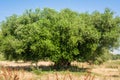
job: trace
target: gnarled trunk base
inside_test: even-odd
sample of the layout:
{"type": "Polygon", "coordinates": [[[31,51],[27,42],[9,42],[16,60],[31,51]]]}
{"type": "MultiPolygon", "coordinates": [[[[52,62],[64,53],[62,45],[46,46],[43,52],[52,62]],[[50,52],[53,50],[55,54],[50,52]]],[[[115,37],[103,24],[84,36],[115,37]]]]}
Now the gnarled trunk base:
{"type": "Polygon", "coordinates": [[[62,61],[60,62],[56,62],[54,66],[56,69],[65,69],[70,67],[71,66],[70,62],[66,61],[62,61]]]}

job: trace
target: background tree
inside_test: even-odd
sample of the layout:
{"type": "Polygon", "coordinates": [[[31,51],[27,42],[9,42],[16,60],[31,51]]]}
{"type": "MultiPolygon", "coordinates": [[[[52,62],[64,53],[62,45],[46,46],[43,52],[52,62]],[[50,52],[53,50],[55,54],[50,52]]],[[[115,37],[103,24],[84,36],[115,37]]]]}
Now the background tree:
{"type": "Polygon", "coordinates": [[[120,54],[111,54],[111,60],[120,60],[120,54]]]}

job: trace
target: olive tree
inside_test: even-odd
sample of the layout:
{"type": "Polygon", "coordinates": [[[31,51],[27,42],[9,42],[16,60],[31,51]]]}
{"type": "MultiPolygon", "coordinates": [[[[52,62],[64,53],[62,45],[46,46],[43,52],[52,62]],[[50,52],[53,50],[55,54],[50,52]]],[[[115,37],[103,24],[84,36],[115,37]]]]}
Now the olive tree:
{"type": "Polygon", "coordinates": [[[6,59],[11,60],[21,60],[28,61],[37,62],[40,60],[50,60],[54,62],[56,66],[69,66],[72,61],[82,61],[92,63],[98,63],[96,64],[102,63],[107,60],[107,56],[105,55],[109,55],[110,50],[114,50],[112,49],[119,47],[120,19],[119,17],[115,17],[113,13],[113,12],[108,9],[105,9],[104,13],[99,13],[101,12],[96,11],[90,14],[88,13],[80,13],[73,11],[69,9],[64,9],[58,12],[53,9],[45,8],[42,10],[38,9],[34,10],[36,11],[28,10],[21,15],[13,15],[9,17],[4,21],[1,23],[0,42],[0,49],[1,51],[4,55],[6,59]]]}

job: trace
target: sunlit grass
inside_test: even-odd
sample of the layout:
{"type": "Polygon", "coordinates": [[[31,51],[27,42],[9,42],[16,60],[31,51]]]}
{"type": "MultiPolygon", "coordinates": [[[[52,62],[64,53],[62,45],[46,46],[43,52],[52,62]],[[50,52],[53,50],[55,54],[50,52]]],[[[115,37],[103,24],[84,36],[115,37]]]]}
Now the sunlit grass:
{"type": "Polygon", "coordinates": [[[119,80],[120,78],[120,60],[115,60],[117,61],[110,61],[103,63],[105,64],[99,65],[89,65],[86,63],[72,62],[72,66],[68,67],[70,68],[64,69],[62,68],[59,70],[54,69],[53,66],[49,66],[49,65],[39,67],[39,69],[38,69],[34,67],[32,68],[28,71],[26,69],[22,70],[24,69],[20,69],[4,68],[5,67],[0,68],[0,80],[119,80]],[[7,77],[8,76],[10,77],[7,77]]]}

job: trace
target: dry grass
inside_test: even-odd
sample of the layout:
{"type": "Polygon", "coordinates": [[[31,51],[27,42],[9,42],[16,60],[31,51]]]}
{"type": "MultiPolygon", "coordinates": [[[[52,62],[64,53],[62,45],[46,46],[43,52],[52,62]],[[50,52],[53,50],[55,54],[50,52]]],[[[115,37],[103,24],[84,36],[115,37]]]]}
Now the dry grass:
{"type": "Polygon", "coordinates": [[[72,64],[73,66],[77,66],[78,67],[72,67],[72,70],[69,69],[64,71],[65,70],[61,71],[57,71],[52,69],[48,69],[49,68],[52,68],[48,66],[54,63],[50,62],[43,62],[45,61],[39,62],[39,67],[40,65],[44,66],[40,68],[41,71],[39,71],[40,73],[36,75],[35,73],[26,71],[24,70],[18,70],[20,66],[24,67],[28,66],[27,67],[31,65],[29,62],[25,63],[21,62],[17,63],[13,62],[8,62],[4,61],[0,62],[0,65],[7,67],[9,66],[18,67],[17,69],[3,68],[0,69],[0,80],[120,80],[120,60],[116,61],[110,61],[101,65],[97,66],[99,65],[93,65],[91,66],[86,63],[72,62],[72,64]],[[47,69],[43,69],[46,68],[47,68],[47,69]],[[79,69],[80,67],[80,71],[79,69]]]}
{"type": "Polygon", "coordinates": [[[10,68],[1,67],[0,70],[0,80],[34,80],[33,75],[33,74],[26,72],[23,70],[12,69],[10,68]]]}
{"type": "Polygon", "coordinates": [[[69,72],[64,72],[66,73],[61,72],[63,73],[59,72],[55,72],[53,73],[47,73],[39,77],[39,80],[96,80],[95,77],[95,75],[89,73],[82,75],[78,74],[80,75],[69,72]]]}

